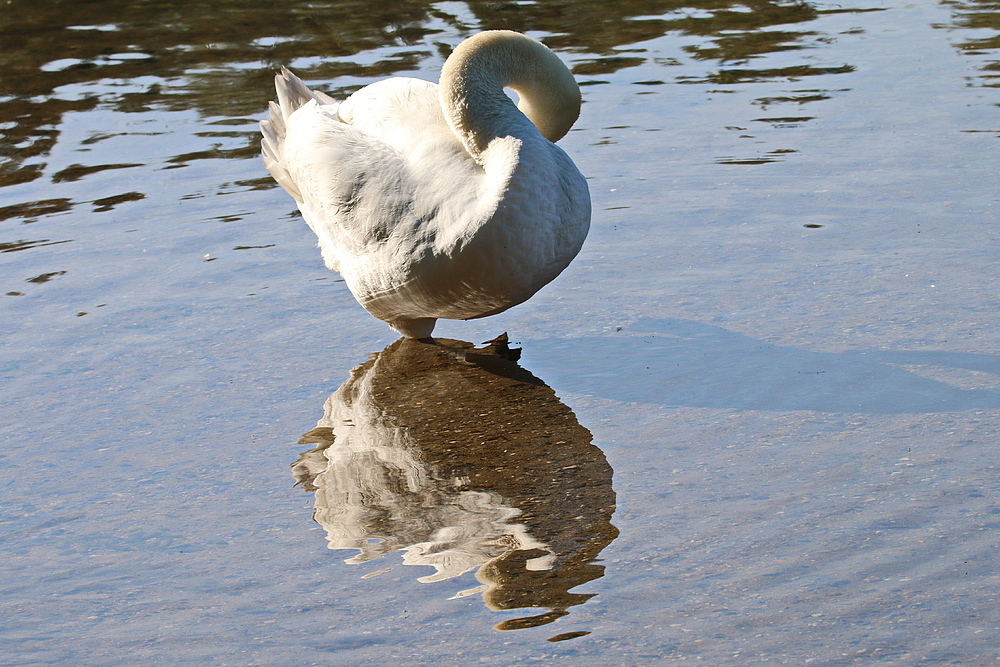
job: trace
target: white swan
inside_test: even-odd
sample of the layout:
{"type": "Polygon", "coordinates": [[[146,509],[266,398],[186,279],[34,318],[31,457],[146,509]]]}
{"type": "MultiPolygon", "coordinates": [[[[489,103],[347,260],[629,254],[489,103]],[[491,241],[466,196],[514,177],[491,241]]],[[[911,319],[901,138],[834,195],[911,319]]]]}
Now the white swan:
{"type": "Polygon", "coordinates": [[[326,266],[340,273],[361,306],[408,338],[430,337],[437,318],[470,319],[496,314],[522,302],[556,277],[578,253],[589,229],[591,209],[587,182],[567,155],[552,143],[565,135],[580,114],[580,91],[570,71],[548,48],[530,37],[511,31],[487,31],[463,41],[444,64],[439,85],[411,78],[390,78],[362,88],[340,104],[321,92],[311,90],[285,69],[275,78],[279,103],[271,103],[269,118],[261,122],[263,162],[273,177],[293,198],[317,237],[326,266]],[[521,98],[517,107],[502,88],[511,87],[521,98]]]}

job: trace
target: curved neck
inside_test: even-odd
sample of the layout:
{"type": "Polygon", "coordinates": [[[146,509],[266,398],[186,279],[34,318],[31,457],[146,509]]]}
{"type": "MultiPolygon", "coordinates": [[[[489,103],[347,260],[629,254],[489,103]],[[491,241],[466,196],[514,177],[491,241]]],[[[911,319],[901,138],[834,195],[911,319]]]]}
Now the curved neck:
{"type": "Polygon", "coordinates": [[[440,79],[440,96],[444,113],[451,127],[473,157],[478,158],[493,138],[514,133],[526,116],[546,139],[555,142],[567,133],[579,115],[581,100],[580,90],[570,71],[555,54],[537,40],[512,31],[487,31],[476,35],[462,42],[445,62],[440,79]],[[520,101],[516,108],[503,91],[506,86],[518,92],[520,101]]]}

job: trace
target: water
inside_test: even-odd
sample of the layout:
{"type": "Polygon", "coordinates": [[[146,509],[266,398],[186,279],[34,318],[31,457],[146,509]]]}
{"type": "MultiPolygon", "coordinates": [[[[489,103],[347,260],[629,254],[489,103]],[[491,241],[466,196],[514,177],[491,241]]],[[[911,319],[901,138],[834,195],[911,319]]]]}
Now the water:
{"type": "Polygon", "coordinates": [[[247,3],[103,2],[51,6],[13,0],[0,19],[5,67],[0,68],[0,316],[2,323],[0,665],[173,665],[522,664],[545,660],[564,665],[775,664],[996,664],[1000,639],[997,567],[1000,376],[997,265],[1000,9],[988,2],[702,3],[247,3]],[[591,236],[575,264],[528,303],[485,321],[440,323],[436,334],[479,344],[508,330],[523,369],[477,376],[475,363],[401,359],[388,327],[367,315],[321,262],[310,232],[259,164],[256,125],[271,95],[271,73],[282,63],[337,97],[393,73],[435,80],[444,57],[465,35],[487,27],[524,30],[555,47],[584,85],[584,113],[562,144],[590,181],[595,213],[591,236]],[[355,449],[324,451],[347,408],[369,433],[355,449]],[[373,382],[419,388],[353,396],[350,380],[372,371],[373,382]],[[327,549],[349,527],[369,551],[327,549]],[[498,437],[525,449],[515,462],[493,453],[498,437]],[[463,448],[449,454],[445,435],[457,432],[463,448]],[[459,412],[419,407],[431,398],[459,412]]]}

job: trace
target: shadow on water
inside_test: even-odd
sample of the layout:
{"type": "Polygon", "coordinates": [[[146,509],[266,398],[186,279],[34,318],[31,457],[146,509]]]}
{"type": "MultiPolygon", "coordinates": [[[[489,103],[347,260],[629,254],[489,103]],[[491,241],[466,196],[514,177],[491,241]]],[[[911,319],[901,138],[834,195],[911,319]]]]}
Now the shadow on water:
{"type": "Polygon", "coordinates": [[[690,407],[747,410],[842,412],[885,414],[905,414],[1000,408],[1000,356],[936,351],[892,351],[866,350],[829,353],[771,344],[712,325],[681,319],[646,319],[627,328],[634,335],[620,338],[578,339],[550,342],[555,361],[565,353],[559,346],[572,345],[572,372],[559,381],[564,390],[626,401],[690,407]],[[593,352],[585,358],[578,353],[582,348],[593,352]]]}
{"type": "Polygon", "coordinates": [[[439,339],[432,343],[400,339],[352,371],[349,379],[326,401],[319,425],[302,437],[300,444],[317,444],[292,465],[298,484],[315,494],[315,520],[325,528],[330,549],[358,549],[348,563],[367,562],[399,549],[405,551],[404,564],[431,566],[436,572],[418,579],[423,582],[443,581],[473,570],[481,585],[457,594],[455,598],[480,594],[490,610],[547,609],[542,613],[498,623],[498,630],[530,628],[553,622],[595,595],[570,592],[573,588],[602,576],[605,568],[594,560],[619,534],[611,522],[616,498],[612,485],[612,469],[589,433],[547,385],[515,363],[520,351],[510,351],[503,336],[480,350],[465,342],[439,339]]]}

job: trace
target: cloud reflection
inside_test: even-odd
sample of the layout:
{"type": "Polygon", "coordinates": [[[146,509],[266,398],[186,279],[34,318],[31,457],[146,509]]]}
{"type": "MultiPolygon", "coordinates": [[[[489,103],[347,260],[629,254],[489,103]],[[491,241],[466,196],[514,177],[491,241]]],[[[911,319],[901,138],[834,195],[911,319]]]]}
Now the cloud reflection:
{"type": "Polygon", "coordinates": [[[432,343],[401,339],[353,370],[350,377],[325,403],[323,419],[299,443],[318,445],[300,456],[292,470],[299,484],[316,495],[314,519],[326,529],[329,548],[359,550],[347,563],[367,562],[399,549],[405,551],[404,564],[432,566],[434,573],[418,578],[423,582],[443,581],[473,570],[480,584],[453,597],[481,594],[490,610],[535,609],[547,611],[499,623],[496,629],[509,630],[549,624],[594,595],[569,591],[604,574],[595,557],[619,534],[610,521],[616,505],[611,468],[589,432],[543,382],[516,364],[518,351],[508,349],[504,335],[479,350],[468,343],[439,339],[432,343]]]}

